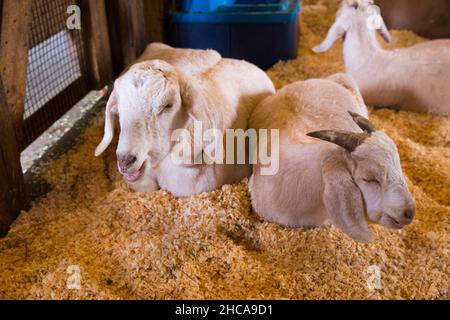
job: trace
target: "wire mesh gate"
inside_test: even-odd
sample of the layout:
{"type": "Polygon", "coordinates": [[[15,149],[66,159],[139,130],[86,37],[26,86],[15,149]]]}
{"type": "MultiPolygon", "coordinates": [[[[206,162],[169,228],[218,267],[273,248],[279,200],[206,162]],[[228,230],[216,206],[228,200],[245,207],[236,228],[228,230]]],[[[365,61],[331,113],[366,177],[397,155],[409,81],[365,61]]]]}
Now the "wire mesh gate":
{"type": "Polygon", "coordinates": [[[34,140],[54,122],[59,118],[86,94],[88,90],[87,81],[87,61],[84,38],[81,30],[68,30],[67,25],[67,7],[78,3],[72,0],[34,0],[32,7],[32,15],[29,42],[26,94],[24,113],[23,136],[20,147],[23,149],[34,140]]]}

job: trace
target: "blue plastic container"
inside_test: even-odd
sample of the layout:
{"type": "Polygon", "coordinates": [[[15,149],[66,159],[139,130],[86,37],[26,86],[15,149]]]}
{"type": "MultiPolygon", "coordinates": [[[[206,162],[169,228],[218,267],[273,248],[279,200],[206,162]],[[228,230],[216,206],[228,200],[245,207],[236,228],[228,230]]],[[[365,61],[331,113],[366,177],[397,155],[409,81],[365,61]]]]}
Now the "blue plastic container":
{"type": "Polygon", "coordinates": [[[300,10],[300,0],[185,0],[182,3],[183,12],[171,12],[171,20],[170,41],[173,46],[184,48],[205,49],[215,49],[225,57],[246,60],[255,64],[264,69],[268,68],[280,60],[294,59],[297,55],[298,27],[298,14],[300,10]]]}
{"type": "Polygon", "coordinates": [[[236,6],[249,5],[259,5],[278,4],[285,1],[275,0],[181,0],[181,7],[183,12],[209,12],[218,10],[221,7],[234,7],[238,10],[236,6]]]}
{"type": "Polygon", "coordinates": [[[219,6],[229,4],[233,4],[235,0],[182,0],[181,3],[181,8],[183,12],[209,12],[217,10],[219,6]]]}

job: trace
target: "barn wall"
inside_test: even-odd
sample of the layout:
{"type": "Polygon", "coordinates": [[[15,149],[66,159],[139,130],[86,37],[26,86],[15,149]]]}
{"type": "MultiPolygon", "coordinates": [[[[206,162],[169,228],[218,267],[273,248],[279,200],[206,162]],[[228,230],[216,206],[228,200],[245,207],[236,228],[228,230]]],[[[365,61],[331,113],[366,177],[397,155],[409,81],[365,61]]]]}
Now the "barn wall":
{"type": "Polygon", "coordinates": [[[422,36],[433,39],[436,38],[450,38],[450,0],[435,0],[431,1],[417,0],[376,0],[376,3],[379,7],[388,27],[392,29],[410,30],[422,36]]]}
{"type": "Polygon", "coordinates": [[[109,34],[112,52],[113,68],[114,75],[117,76],[143,52],[148,43],[155,42],[164,42],[166,38],[165,29],[167,23],[166,18],[166,14],[171,6],[171,1],[157,0],[109,0],[107,7],[109,34]]]}

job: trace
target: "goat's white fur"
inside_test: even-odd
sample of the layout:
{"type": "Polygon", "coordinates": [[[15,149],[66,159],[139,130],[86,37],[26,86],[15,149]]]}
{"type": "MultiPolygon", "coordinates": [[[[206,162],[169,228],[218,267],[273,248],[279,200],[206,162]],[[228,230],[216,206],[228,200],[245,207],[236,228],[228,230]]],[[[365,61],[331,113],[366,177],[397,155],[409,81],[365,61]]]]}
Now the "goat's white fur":
{"type": "Polygon", "coordinates": [[[307,227],[324,225],[330,222],[336,225],[353,238],[359,241],[367,242],[371,240],[371,233],[365,218],[389,227],[400,227],[394,220],[405,226],[411,219],[404,219],[405,210],[415,211],[414,203],[404,180],[396,147],[390,138],[381,131],[376,131],[352,152],[334,144],[306,136],[309,132],[321,130],[340,130],[361,133],[361,129],[353,120],[348,110],[366,117],[368,113],[356,84],[349,75],[338,74],[326,79],[314,79],[294,83],[281,89],[274,95],[267,98],[260,103],[251,116],[250,127],[257,129],[280,129],[279,172],[273,176],[264,176],[260,174],[261,164],[255,165],[249,184],[253,207],[259,216],[269,221],[290,227],[307,227]],[[366,185],[363,179],[379,179],[379,185],[366,185]]]}
{"type": "MultiPolygon", "coordinates": [[[[369,15],[367,9],[371,1],[361,0],[351,5],[347,0],[343,3],[336,16],[336,20],[330,29],[324,41],[313,49],[316,53],[323,52],[328,50],[338,38],[345,37],[343,49],[346,73],[354,77],[359,86],[366,103],[379,107],[392,107],[411,111],[426,112],[438,115],[450,115],[450,40],[435,40],[423,42],[410,47],[392,50],[385,50],[381,48],[376,38],[375,31],[369,28],[367,22],[369,15]]],[[[380,33],[387,42],[391,42],[391,36],[380,16],[381,26],[380,33]]]]}
{"type": "Polygon", "coordinates": [[[171,135],[174,130],[183,128],[193,132],[194,120],[201,121],[204,129],[217,129],[223,132],[227,129],[247,129],[249,116],[255,106],[265,97],[275,92],[272,82],[262,70],[247,62],[221,58],[217,52],[210,50],[175,49],[163,44],[151,44],[136,64],[132,66],[115,82],[113,92],[108,102],[106,110],[105,135],[96,152],[97,157],[105,150],[112,140],[114,127],[114,115],[118,115],[121,129],[117,151],[118,156],[129,154],[135,155],[137,159],[130,172],[144,171],[143,177],[135,182],[127,181],[135,191],[150,192],[160,188],[170,191],[176,196],[187,196],[216,189],[224,184],[238,182],[251,174],[251,166],[247,165],[207,164],[189,166],[177,165],[171,160],[170,152],[174,145],[171,135]]]}

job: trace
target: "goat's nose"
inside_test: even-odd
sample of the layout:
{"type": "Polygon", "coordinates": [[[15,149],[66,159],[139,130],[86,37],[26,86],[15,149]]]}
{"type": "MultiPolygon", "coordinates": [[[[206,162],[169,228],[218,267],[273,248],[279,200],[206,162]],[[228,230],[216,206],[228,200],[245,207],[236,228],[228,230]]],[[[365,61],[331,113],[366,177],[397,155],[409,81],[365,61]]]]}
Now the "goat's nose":
{"type": "Polygon", "coordinates": [[[404,217],[409,220],[412,220],[414,218],[415,214],[415,210],[414,208],[410,208],[404,211],[404,217]]]}
{"type": "Polygon", "coordinates": [[[121,170],[124,171],[125,171],[136,162],[137,159],[136,156],[132,155],[128,155],[124,156],[118,156],[118,164],[121,170]]]}

